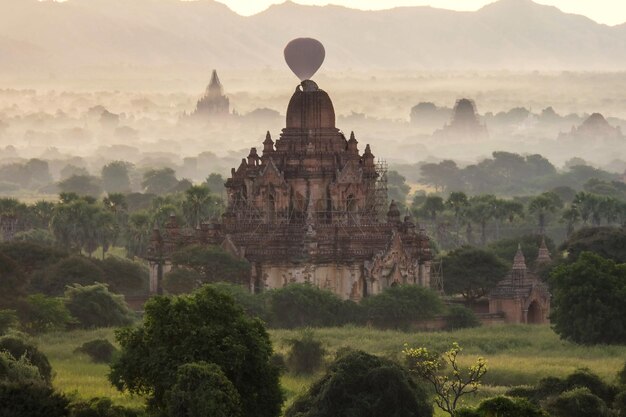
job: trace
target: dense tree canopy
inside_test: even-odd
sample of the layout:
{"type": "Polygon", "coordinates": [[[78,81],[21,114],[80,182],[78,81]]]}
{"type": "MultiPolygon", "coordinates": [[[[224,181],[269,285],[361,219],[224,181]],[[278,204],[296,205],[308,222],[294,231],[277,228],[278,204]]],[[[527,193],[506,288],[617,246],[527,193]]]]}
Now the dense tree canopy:
{"type": "Polygon", "coordinates": [[[595,344],[599,343],[614,344],[626,343],[626,264],[617,264],[613,261],[589,252],[583,252],[574,263],[557,266],[550,275],[550,283],[552,295],[551,314],[550,318],[556,332],[563,338],[584,344],[595,344]]]}
{"type": "Polygon", "coordinates": [[[121,347],[121,354],[111,366],[110,381],[119,389],[148,395],[150,407],[165,410],[167,403],[167,391],[176,383],[178,368],[187,363],[203,361],[216,364],[232,383],[240,396],[244,417],[275,417],[279,415],[282,402],[282,394],[279,383],[279,372],[270,362],[272,349],[269,337],[260,321],[247,317],[241,308],[234,303],[233,299],[209,286],[205,286],[191,295],[175,297],[155,297],[146,302],[144,321],[139,327],[118,330],[117,339],[121,347]]]}
{"type": "Polygon", "coordinates": [[[394,417],[432,417],[433,410],[425,390],[421,385],[417,385],[403,368],[393,362],[359,351],[353,351],[338,358],[329,368],[325,375],[313,384],[304,395],[298,398],[286,412],[286,417],[325,417],[348,416],[371,417],[387,416],[394,417]]]}
{"type": "Polygon", "coordinates": [[[494,252],[472,247],[466,246],[451,252],[442,258],[442,268],[445,275],[444,290],[449,294],[461,294],[469,304],[477,299],[484,296],[502,279],[510,269],[509,265],[493,253],[494,252]]]}
{"type": "Polygon", "coordinates": [[[576,260],[581,253],[586,251],[595,253],[607,259],[611,259],[617,263],[626,263],[626,228],[606,227],[595,227],[593,228],[584,228],[574,233],[562,244],[561,249],[567,251],[568,259],[576,260]]]}

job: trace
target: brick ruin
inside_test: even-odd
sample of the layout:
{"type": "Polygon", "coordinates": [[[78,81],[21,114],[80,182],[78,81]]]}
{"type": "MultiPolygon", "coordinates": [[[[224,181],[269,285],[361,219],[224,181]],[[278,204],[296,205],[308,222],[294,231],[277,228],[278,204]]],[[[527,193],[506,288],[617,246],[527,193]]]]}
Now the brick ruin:
{"type": "Polygon", "coordinates": [[[381,198],[380,191],[381,174],[369,145],[361,153],[354,132],[347,138],[335,125],[335,112],[329,95],[310,80],[304,80],[296,89],[288,105],[285,126],[275,143],[268,131],[260,153],[253,147],[225,184],[228,196],[227,208],[220,222],[203,223],[196,230],[180,228],[172,218],[163,230],[154,230],[148,256],[151,268],[151,291],[156,292],[163,274],[171,269],[170,253],[175,249],[188,244],[220,245],[231,253],[250,262],[249,290],[257,292],[281,287],[293,282],[308,283],[330,290],[342,298],[357,300],[397,284],[430,285],[430,241],[425,232],[414,224],[409,216],[403,218],[395,202],[387,205],[386,194],[381,198]]]}

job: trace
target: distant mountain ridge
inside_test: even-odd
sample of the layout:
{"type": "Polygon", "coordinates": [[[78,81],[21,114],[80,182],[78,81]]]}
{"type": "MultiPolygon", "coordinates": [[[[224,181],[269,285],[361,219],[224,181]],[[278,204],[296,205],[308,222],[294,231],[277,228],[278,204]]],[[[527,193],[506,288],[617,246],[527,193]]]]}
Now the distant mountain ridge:
{"type": "Polygon", "coordinates": [[[405,7],[379,11],[361,11],[338,6],[304,6],[289,2],[272,6],[264,12],[248,17],[241,16],[213,0],[182,1],[176,0],[69,0],[62,3],[32,0],[3,0],[0,4],[0,70],[39,69],[46,71],[88,67],[190,65],[247,69],[282,66],[282,47],[294,37],[313,36],[322,41],[327,49],[327,67],[336,69],[357,68],[441,69],[446,70],[466,69],[615,70],[626,69],[626,24],[612,27],[602,25],[582,16],[563,13],[554,7],[539,5],[529,0],[500,0],[475,12],[458,12],[427,7],[405,7]]]}

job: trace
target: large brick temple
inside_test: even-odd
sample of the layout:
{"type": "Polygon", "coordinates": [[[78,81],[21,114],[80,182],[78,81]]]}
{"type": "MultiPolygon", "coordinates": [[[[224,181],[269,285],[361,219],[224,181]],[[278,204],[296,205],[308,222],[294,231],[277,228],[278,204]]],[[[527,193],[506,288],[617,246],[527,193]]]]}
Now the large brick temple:
{"type": "Polygon", "coordinates": [[[395,202],[388,203],[380,194],[381,173],[369,144],[361,153],[354,133],[348,139],[335,125],[335,112],[329,95],[310,80],[304,80],[296,89],[288,105],[285,127],[275,143],[268,132],[260,152],[253,147],[225,184],[228,195],[227,209],[219,222],[205,223],[195,230],[180,229],[173,220],[162,231],[155,230],[149,254],[152,290],[156,290],[160,278],[172,267],[167,255],[180,246],[195,243],[219,245],[250,263],[250,291],[279,288],[293,282],[308,283],[330,290],[345,299],[359,300],[363,297],[381,292],[384,288],[399,284],[430,285],[430,240],[408,217],[402,217],[395,202]]]}

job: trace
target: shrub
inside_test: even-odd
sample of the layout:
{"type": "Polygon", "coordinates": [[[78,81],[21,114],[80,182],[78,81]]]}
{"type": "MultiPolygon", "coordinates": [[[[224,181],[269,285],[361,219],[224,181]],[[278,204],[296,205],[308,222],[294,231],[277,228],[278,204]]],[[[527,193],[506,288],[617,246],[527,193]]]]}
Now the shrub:
{"type": "Polygon", "coordinates": [[[243,415],[239,393],[231,382],[217,365],[204,362],[196,362],[180,366],[176,374],[176,382],[168,393],[167,408],[170,416],[203,417],[209,416],[214,417],[239,417],[243,415]]]}
{"type": "Polygon", "coordinates": [[[0,336],[5,334],[12,328],[16,325],[18,320],[17,315],[15,310],[0,310],[0,336]]]}
{"type": "Polygon", "coordinates": [[[24,330],[30,333],[38,333],[56,330],[62,330],[74,322],[62,299],[54,297],[48,297],[42,294],[35,294],[27,296],[25,304],[24,302],[19,309],[18,314],[21,323],[24,330]]]}
{"type": "Polygon", "coordinates": [[[270,291],[268,295],[269,313],[271,317],[270,322],[273,327],[284,328],[336,326],[345,323],[346,318],[343,312],[346,308],[346,304],[338,297],[329,291],[324,290],[310,284],[291,284],[282,288],[270,291]]]}
{"type": "Polygon", "coordinates": [[[264,292],[257,294],[253,294],[241,285],[222,282],[211,284],[212,287],[230,296],[240,305],[241,305],[247,314],[253,317],[257,317],[267,322],[269,315],[268,310],[266,305],[269,292],[264,292]]]}
{"type": "Polygon", "coordinates": [[[525,399],[511,399],[503,396],[499,396],[483,401],[476,410],[479,417],[495,417],[499,416],[514,417],[547,417],[543,411],[525,399]]]}
{"type": "Polygon", "coordinates": [[[411,325],[417,321],[431,318],[437,314],[443,312],[444,308],[443,304],[437,294],[433,291],[426,288],[413,285],[407,285],[387,288],[380,294],[368,297],[363,300],[361,304],[365,311],[368,318],[374,326],[385,328],[393,328],[408,329],[411,325]]]}
{"type": "Polygon", "coordinates": [[[0,416],[5,417],[67,417],[69,400],[61,394],[55,392],[50,386],[40,383],[8,383],[4,384],[0,384],[0,416]]]}
{"type": "Polygon", "coordinates": [[[561,394],[548,400],[545,407],[552,417],[609,417],[611,413],[602,399],[592,393],[586,388],[577,388],[561,394]]]}
{"type": "Polygon", "coordinates": [[[96,339],[84,343],[80,347],[75,350],[75,352],[83,353],[89,356],[94,362],[101,363],[109,363],[112,361],[113,357],[117,350],[108,340],[104,339],[96,339]]]}
{"type": "Polygon", "coordinates": [[[217,364],[233,384],[240,396],[244,417],[277,417],[283,400],[279,382],[279,372],[270,362],[272,351],[270,339],[261,322],[246,315],[233,299],[208,285],[188,296],[169,297],[153,296],[145,305],[144,323],[138,327],[121,329],[115,334],[122,350],[111,366],[110,380],[118,389],[147,394],[150,409],[163,412],[166,407],[166,391],[176,383],[178,367],[190,362],[205,362],[217,364]]]}
{"type": "Polygon", "coordinates": [[[109,292],[106,284],[96,284],[85,286],[78,284],[68,287],[65,293],[65,304],[70,312],[78,321],[81,327],[88,328],[119,326],[130,325],[133,321],[133,316],[125,302],[123,296],[117,295],[109,292]]]}
{"type": "Polygon", "coordinates": [[[44,382],[37,367],[31,364],[25,356],[16,359],[8,351],[0,351],[0,383],[5,383],[10,382],[15,383],[44,382]]]}
{"type": "Polygon", "coordinates": [[[571,390],[575,388],[586,388],[593,394],[599,397],[608,404],[610,404],[616,395],[616,391],[615,387],[605,383],[600,377],[592,373],[587,369],[579,369],[566,377],[564,381],[565,386],[565,390],[571,390]]]}
{"type": "Polygon", "coordinates": [[[342,356],[330,365],[325,375],[311,385],[307,392],[295,400],[285,413],[285,417],[320,417],[353,416],[373,417],[379,416],[416,417],[430,417],[434,414],[428,396],[422,386],[415,383],[404,369],[395,363],[360,351],[353,351],[342,356]]]}
{"type": "Polygon", "coordinates": [[[36,367],[44,381],[50,383],[52,376],[52,368],[47,358],[37,347],[37,346],[18,336],[14,335],[7,335],[0,338],[0,351],[6,351],[14,358],[26,358],[30,364],[36,367]]]}
{"type": "Polygon", "coordinates": [[[93,398],[87,401],[83,401],[75,402],[70,405],[70,417],[139,417],[143,415],[142,412],[113,404],[110,398],[93,398]]]}
{"type": "Polygon", "coordinates": [[[476,315],[472,310],[462,306],[458,305],[452,305],[448,307],[448,311],[445,317],[446,323],[446,330],[453,330],[467,328],[471,328],[480,326],[481,324],[476,315]]]}
{"type": "Polygon", "coordinates": [[[183,248],[177,251],[172,254],[172,260],[173,264],[195,270],[201,277],[202,283],[212,283],[221,281],[225,281],[233,283],[247,284],[249,280],[250,264],[244,259],[237,258],[229,253],[219,246],[192,245],[183,248]]]}
{"type": "Polygon", "coordinates": [[[299,374],[311,374],[318,370],[322,365],[325,353],[322,342],[316,338],[312,330],[306,328],[302,333],[300,338],[294,338],[286,341],[290,348],[287,358],[287,364],[289,369],[293,372],[299,374]]]}

